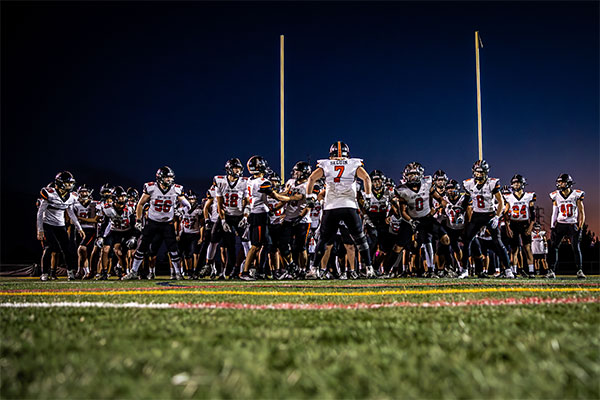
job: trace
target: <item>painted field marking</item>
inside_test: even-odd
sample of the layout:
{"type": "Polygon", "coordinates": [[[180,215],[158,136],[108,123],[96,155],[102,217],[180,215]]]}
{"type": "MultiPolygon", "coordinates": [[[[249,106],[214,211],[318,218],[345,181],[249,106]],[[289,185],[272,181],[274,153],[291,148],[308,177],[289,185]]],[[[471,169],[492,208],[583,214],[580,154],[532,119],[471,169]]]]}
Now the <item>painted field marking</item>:
{"type": "Polygon", "coordinates": [[[600,298],[594,297],[580,298],[576,297],[554,298],[528,297],[524,298],[492,299],[482,299],[451,302],[444,301],[416,302],[363,303],[343,304],[328,303],[324,304],[288,303],[265,304],[267,305],[220,302],[190,303],[139,303],[135,302],[121,303],[99,302],[58,302],[46,303],[42,302],[22,303],[0,303],[0,308],[104,308],[135,309],[209,309],[264,310],[345,310],[390,308],[417,307],[429,308],[448,307],[493,306],[535,305],[558,304],[575,304],[600,303],[600,298]]]}
{"type": "Polygon", "coordinates": [[[55,296],[59,295],[72,296],[80,296],[84,295],[93,296],[105,296],[151,294],[162,295],[166,294],[215,295],[237,295],[260,296],[317,296],[321,297],[330,296],[379,296],[390,295],[423,294],[450,294],[483,293],[520,292],[539,292],[546,293],[569,292],[599,292],[600,288],[546,288],[524,287],[497,287],[495,288],[452,289],[410,290],[388,290],[376,291],[354,292],[350,293],[344,292],[307,292],[289,291],[285,292],[281,291],[250,291],[216,290],[212,291],[204,290],[155,290],[150,292],[143,290],[101,291],[88,292],[84,291],[32,291],[16,292],[0,291],[0,296],[55,296]]]}

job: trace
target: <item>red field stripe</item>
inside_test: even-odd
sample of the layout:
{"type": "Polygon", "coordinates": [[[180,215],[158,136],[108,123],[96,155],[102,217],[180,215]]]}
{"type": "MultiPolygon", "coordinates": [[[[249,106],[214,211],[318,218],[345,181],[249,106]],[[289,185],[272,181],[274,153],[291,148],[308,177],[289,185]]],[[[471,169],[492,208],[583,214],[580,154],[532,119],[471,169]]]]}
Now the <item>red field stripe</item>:
{"type": "Polygon", "coordinates": [[[315,304],[295,303],[252,304],[221,302],[193,303],[177,303],[171,304],[171,308],[190,309],[237,309],[260,310],[324,310],[347,309],[369,309],[405,307],[423,307],[427,308],[450,307],[487,306],[526,305],[561,304],[596,303],[600,303],[600,298],[594,297],[579,298],[577,297],[555,298],[528,297],[526,298],[489,299],[469,300],[453,302],[443,301],[434,301],[417,303],[413,302],[367,303],[340,304],[336,303],[315,304]]]}

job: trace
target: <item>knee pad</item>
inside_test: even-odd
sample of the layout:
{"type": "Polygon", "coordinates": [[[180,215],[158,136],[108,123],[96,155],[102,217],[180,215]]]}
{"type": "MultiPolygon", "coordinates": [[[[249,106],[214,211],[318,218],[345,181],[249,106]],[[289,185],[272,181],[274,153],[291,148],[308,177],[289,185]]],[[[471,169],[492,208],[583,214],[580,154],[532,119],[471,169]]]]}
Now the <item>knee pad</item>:
{"type": "Polygon", "coordinates": [[[169,252],[169,254],[171,258],[172,261],[179,261],[180,257],[178,252],[169,252]]]}
{"type": "Polygon", "coordinates": [[[366,236],[363,231],[360,234],[356,236],[351,236],[354,241],[356,245],[359,252],[362,251],[368,250],[369,248],[366,236]]]}
{"type": "Polygon", "coordinates": [[[133,256],[134,259],[143,260],[145,253],[138,250],[136,250],[133,256]]]}

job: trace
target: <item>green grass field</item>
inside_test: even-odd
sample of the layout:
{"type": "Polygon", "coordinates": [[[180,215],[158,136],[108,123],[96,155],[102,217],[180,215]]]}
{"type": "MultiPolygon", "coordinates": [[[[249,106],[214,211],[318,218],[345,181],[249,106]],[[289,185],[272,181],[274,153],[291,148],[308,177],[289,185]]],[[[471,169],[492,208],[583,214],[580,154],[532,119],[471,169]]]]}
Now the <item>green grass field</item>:
{"type": "Polygon", "coordinates": [[[63,280],[44,283],[29,279],[0,279],[0,393],[2,398],[432,398],[600,398],[600,278],[593,277],[584,281],[566,278],[554,281],[532,280],[431,280],[409,279],[351,281],[223,282],[204,281],[70,282],[63,280]]]}

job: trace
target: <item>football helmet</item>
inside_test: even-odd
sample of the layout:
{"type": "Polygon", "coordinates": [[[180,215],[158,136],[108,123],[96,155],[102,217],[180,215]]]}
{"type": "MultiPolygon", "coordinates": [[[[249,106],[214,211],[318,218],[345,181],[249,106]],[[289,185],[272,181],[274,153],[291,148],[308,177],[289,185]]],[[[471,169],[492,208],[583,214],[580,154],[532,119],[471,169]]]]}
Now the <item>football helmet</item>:
{"type": "Polygon", "coordinates": [[[540,229],[541,231],[541,224],[539,222],[535,222],[533,226],[533,230],[539,231],[540,229]]]}
{"type": "Polygon", "coordinates": [[[191,189],[189,189],[185,194],[185,196],[190,203],[195,202],[197,202],[197,196],[195,192],[191,189]]]}
{"type": "Polygon", "coordinates": [[[424,169],[419,162],[411,162],[405,166],[403,174],[403,178],[406,184],[416,184],[420,183],[423,177],[424,173],[424,169]]]}
{"type": "Polygon", "coordinates": [[[312,173],[312,169],[308,163],[303,161],[300,161],[296,163],[292,169],[292,176],[297,179],[303,180],[308,178],[311,174],[312,173]]]}
{"type": "Polygon", "coordinates": [[[242,163],[241,162],[238,158],[231,158],[226,162],[225,167],[225,168],[227,175],[231,176],[234,178],[238,178],[242,176],[244,168],[242,163]],[[237,172],[234,171],[234,168],[239,168],[239,171],[237,172]]]}
{"type": "Polygon", "coordinates": [[[448,178],[446,174],[442,169],[436,171],[433,175],[433,181],[435,185],[441,189],[445,188],[445,186],[448,180],[448,178]],[[438,181],[443,181],[439,183],[438,182],[438,181]]]}
{"type": "Polygon", "coordinates": [[[516,174],[512,177],[511,181],[511,185],[513,190],[516,191],[522,190],[523,188],[527,183],[526,179],[521,175],[520,174],[516,174]]]}
{"type": "Polygon", "coordinates": [[[369,174],[372,182],[373,188],[377,189],[378,190],[383,187],[384,183],[385,181],[386,183],[386,178],[382,171],[378,170],[374,170],[369,174]]]}
{"type": "Polygon", "coordinates": [[[273,172],[272,172],[269,177],[269,181],[270,180],[275,191],[279,191],[282,185],[282,182],[280,177],[277,173],[273,172]]]}
{"type": "Polygon", "coordinates": [[[485,160],[478,160],[473,164],[472,169],[472,171],[474,179],[477,183],[482,183],[486,180],[489,173],[490,168],[488,164],[485,160]]]}
{"type": "Polygon", "coordinates": [[[108,183],[106,183],[101,187],[100,192],[101,200],[105,200],[112,197],[114,190],[114,188],[108,183]]]}
{"type": "Polygon", "coordinates": [[[174,171],[169,167],[167,166],[163,166],[158,169],[156,173],[156,182],[165,186],[170,189],[174,183],[175,175],[174,171]]]}
{"type": "Polygon", "coordinates": [[[247,168],[250,174],[267,174],[270,169],[266,160],[261,156],[254,155],[250,158],[247,163],[247,168]]]}
{"type": "Polygon", "coordinates": [[[126,191],[120,186],[115,186],[113,194],[115,203],[121,206],[123,206],[127,203],[128,199],[128,196],[126,191]]]}
{"type": "Polygon", "coordinates": [[[138,190],[132,187],[129,187],[127,190],[127,195],[130,201],[137,201],[139,198],[139,194],[138,190]]]}
{"type": "Polygon", "coordinates": [[[350,157],[349,149],[348,145],[343,142],[339,141],[333,143],[330,147],[329,152],[329,156],[330,158],[337,157],[342,157],[346,158],[350,157]]]}
{"type": "Polygon", "coordinates": [[[91,195],[93,191],[94,190],[91,190],[84,184],[80,186],[77,191],[80,201],[85,201],[89,199],[91,199],[91,195]]]}
{"type": "Polygon", "coordinates": [[[55,177],[54,183],[56,188],[62,190],[69,192],[73,190],[75,185],[75,180],[72,174],[68,171],[63,171],[58,173],[55,177]]]}
{"type": "Polygon", "coordinates": [[[457,197],[459,193],[461,188],[459,182],[453,179],[450,179],[446,184],[445,188],[446,192],[449,197],[453,198],[457,197]]]}
{"type": "Polygon", "coordinates": [[[508,195],[512,193],[511,187],[510,187],[507,185],[503,185],[500,190],[501,194],[506,195],[508,195]]]}
{"type": "Polygon", "coordinates": [[[564,173],[560,175],[559,175],[557,179],[556,180],[556,185],[557,189],[561,190],[565,188],[571,188],[573,184],[574,183],[572,177],[568,174],[564,173]],[[565,186],[561,186],[564,182],[565,186]]]}

